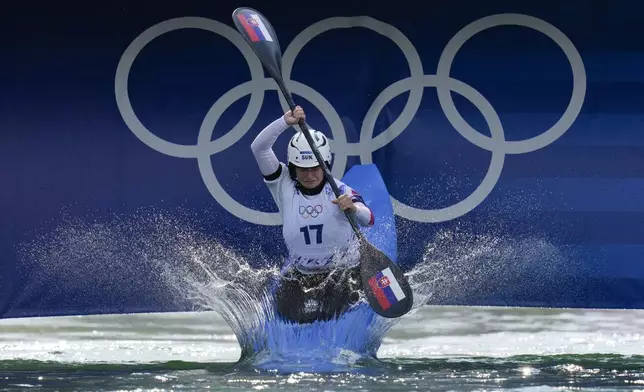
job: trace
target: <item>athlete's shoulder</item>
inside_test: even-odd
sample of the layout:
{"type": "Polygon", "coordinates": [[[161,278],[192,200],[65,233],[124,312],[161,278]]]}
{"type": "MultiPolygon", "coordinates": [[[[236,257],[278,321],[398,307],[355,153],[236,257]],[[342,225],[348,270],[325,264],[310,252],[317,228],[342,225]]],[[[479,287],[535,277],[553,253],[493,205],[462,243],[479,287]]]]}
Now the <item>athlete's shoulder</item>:
{"type": "MultiPolygon", "coordinates": [[[[340,192],[340,194],[344,194],[351,190],[351,188],[346,184],[340,180],[335,178],[333,178],[334,181],[340,192]]],[[[324,189],[325,194],[330,197],[335,198],[335,194],[332,187],[330,183],[327,182],[323,189],[324,189]]]]}
{"type": "Polygon", "coordinates": [[[292,180],[288,172],[286,165],[280,162],[278,169],[273,175],[268,178],[264,177],[264,182],[273,197],[274,200],[282,212],[283,204],[288,202],[289,199],[290,189],[294,188],[292,180]]]}
{"type": "Polygon", "coordinates": [[[348,185],[343,182],[343,181],[336,178],[334,178],[336,185],[342,194],[349,192],[353,189],[348,185]]]}
{"type": "Polygon", "coordinates": [[[352,201],[354,202],[358,202],[362,203],[366,205],[366,204],[363,198],[358,191],[342,181],[334,178],[335,181],[341,194],[345,194],[351,197],[352,201]]]}
{"type": "Polygon", "coordinates": [[[278,183],[292,181],[289,174],[287,166],[283,162],[279,162],[279,166],[276,172],[271,175],[264,177],[264,182],[268,184],[276,184],[278,183]]]}

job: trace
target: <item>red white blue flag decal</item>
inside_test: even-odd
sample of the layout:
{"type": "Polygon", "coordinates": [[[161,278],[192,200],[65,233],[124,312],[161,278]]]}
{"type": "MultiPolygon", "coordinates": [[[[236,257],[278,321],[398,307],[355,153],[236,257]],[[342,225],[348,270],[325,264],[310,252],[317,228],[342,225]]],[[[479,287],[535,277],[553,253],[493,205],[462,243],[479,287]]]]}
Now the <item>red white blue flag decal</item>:
{"type": "Polygon", "coordinates": [[[407,297],[406,296],[396,280],[390,268],[386,268],[377,274],[369,280],[369,284],[378,301],[383,310],[386,310],[399,301],[407,297]]]}
{"type": "Polygon", "coordinates": [[[273,42],[273,39],[268,31],[268,30],[257,14],[250,12],[243,12],[236,15],[250,38],[252,42],[267,41],[273,42]]]}

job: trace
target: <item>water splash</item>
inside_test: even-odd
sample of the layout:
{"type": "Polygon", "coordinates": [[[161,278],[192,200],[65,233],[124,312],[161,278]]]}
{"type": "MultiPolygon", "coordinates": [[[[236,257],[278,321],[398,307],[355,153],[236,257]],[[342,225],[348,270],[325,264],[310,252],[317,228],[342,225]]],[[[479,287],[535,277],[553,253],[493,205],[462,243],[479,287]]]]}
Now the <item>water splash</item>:
{"type": "Polygon", "coordinates": [[[303,325],[294,324],[283,319],[276,313],[273,290],[282,260],[270,260],[258,249],[245,247],[243,254],[219,241],[206,231],[198,229],[199,217],[185,210],[180,213],[149,210],[134,214],[98,220],[86,220],[69,216],[53,230],[22,246],[20,250],[21,258],[30,268],[32,287],[25,292],[38,293],[48,289],[50,304],[54,302],[70,310],[87,309],[86,303],[109,305],[108,312],[119,312],[119,304],[126,312],[131,310],[126,301],[136,303],[145,297],[160,309],[216,311],[226,321],[237,338],[242,351],[240,365],[285,371],[307,370],[326,371],[341,371],[373,363],[385,333],[398,321],[380,317],[365,303],[361,303],[338,319],[303,325]],[[265,265],[260,269],[250,265],[265,265]]]}
{"type": "MultiPolygon", "coordinates": [[[[272,290],[279,273],[280,260],[272,260],[259,248],[246,245],[243,254],[213,237],[212,232],[198,227],[203,213],[149,211],[99,221],[68,217],[54,230],[23,246],[20,253],[26,265],[31,265],[30,288],[23,291],[40,294],[46,289],[50,303],[64,303],[70,309],[83,308],[85,304],[112,302],[117,311],[121,305],[127,312],[144,298],[159,308],[177,310],[205,310],[218,312],[231,328],[241,347],[240,365],[284,371],[343,371],[373,366],[377,352],[386,333],[400,320],[385,319],[375,314],[366,303],[361,303],[339,319],[297,326],[284,320],[276,313],[272,290]]],[[[414,311],[429,301],[459,301],[481,294],[488,280],[508,282],[520,275],[528,275],[536,268],[561,272],[564,263],[556,248],[541,239],[518,240],[489,234],[474,235],[463,230],[443,230],[426,244],[423,256],[407,274],[415,296],[414,311]]]]}
{"type": "Polygon", "coordinates": [[[408,274],[411,286],[416,294],[431,303],[469,304],[482,302],[486,296],[494,296],[493,293],[513,291],[513,295],[529,298],[531,293],[547,288],[540,285],[551,284],[562,276],[573,275],[580,267],[572,252],[565,252],[542,238],[535,236],[521,238],[517,236],[501,235],[492,230],[476,234],[458,226],[436,232],[433,238],[425,244],[421,259],[408,274]]]}
{"type": "Polygon", "coordinates": [[[379,317],[364,301],[339,318],[307,324],[296,324],[282,318],[275,310],[275,302],[272,289],[279,275],[278,267],[262,269],[252,268],[244,257],[229,250],[214,242],[209,244],[193,245],[182,249],[189,262],[179,269],[175,267],[166,270],[165,276],[175,289],[179,289],[198,309],[217,311],[233,330],[241,347],[240,365],[290,372],[303,370],[326,371],[341,371],[363,367],[367,364],[372,364],[385,334],[398,321],[379,317]]]}

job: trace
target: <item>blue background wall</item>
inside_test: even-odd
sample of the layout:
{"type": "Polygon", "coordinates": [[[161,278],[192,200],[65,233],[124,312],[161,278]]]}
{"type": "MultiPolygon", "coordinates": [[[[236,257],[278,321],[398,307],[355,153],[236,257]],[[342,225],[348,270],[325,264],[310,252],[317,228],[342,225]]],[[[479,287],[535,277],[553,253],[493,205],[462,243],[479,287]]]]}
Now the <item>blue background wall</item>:
{"type": "MultiPolygon", "coordinates": [[[[172,246],[185,231],[196,232],[249,256],[255,267],[283,252],[275,206],[263,184],[248,146],[259,131],[284,112],[272,83],[265,81],[259,64],[232,27],[231,12],[239,5],[253,6],[265,14],[275,27],[285,55],[284,66],[297,102],[307,110],[309,124],[333,137],[336,154],[333,174],[340,178],[353,164],[376,162],[396,204],[400,260],[406,270],[418,269],[435,287],[430,303],[602,307],[644,307],[644,114],[643,19],[640,2],[455,1],[438,3],[269,2],[200,2],[138,3],[116,1],[99,5],[72,2],[23,6],[12,3],[3,14],[0,108],[0,316],[188,309],[189,304],[170,297],[147,251],[172,246]],[[315,34],[336,25],[346,27],[315,34]]],[[[289,132],[277,142],[276,151],[283,160],[289,132]]]]}

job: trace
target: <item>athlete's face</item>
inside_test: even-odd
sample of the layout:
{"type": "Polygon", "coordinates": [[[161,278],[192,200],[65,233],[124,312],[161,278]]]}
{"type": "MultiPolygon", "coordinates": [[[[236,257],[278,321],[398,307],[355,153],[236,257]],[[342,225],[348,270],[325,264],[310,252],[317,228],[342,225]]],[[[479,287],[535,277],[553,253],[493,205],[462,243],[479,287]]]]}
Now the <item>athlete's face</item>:
{"type": "Polygon", "coordinates": [[[299,183],[306,188],[311,189],[317,187],[322,181],[324,177],[323,171],[320,166],[318,166],[311,168],[304,168],[296,167],[296,176],[299,183]]]}

